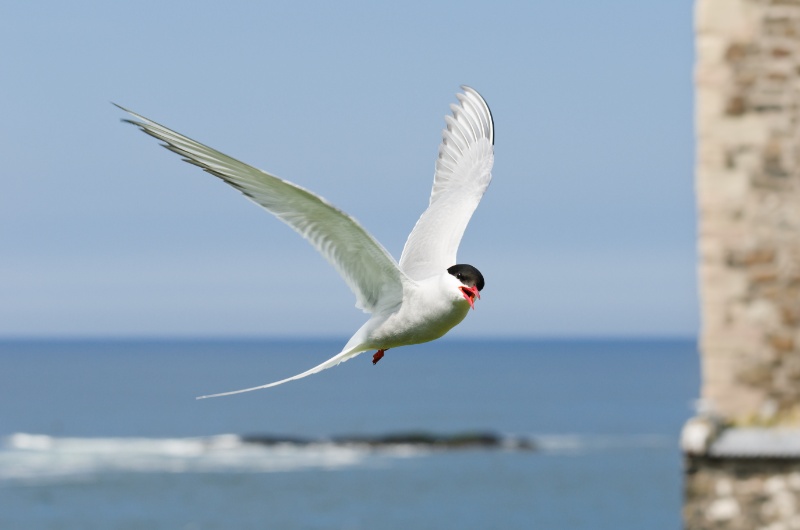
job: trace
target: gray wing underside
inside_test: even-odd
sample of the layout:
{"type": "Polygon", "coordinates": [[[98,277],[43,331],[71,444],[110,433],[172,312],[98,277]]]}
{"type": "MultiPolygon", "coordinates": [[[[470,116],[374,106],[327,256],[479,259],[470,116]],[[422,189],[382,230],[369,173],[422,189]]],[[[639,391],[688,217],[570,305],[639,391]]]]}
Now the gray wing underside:
{"type": "Polygon", "coordinates": [[[413,280],[422,280],[444,272],[448,268],[457,263],[457,250],[467,225],[491,180],[494,136],[492,116],[488,106],[481,96],[472,88],[463,86],[464,93],[456,94],[460,104],[451,106],[452,116],[445,116],[446,127],[443,131],[435,171],[433,187],[428,208],[421,216],[407,239],[399,264],[402,271],[413,280]]]}
{"type": "Polygon", "coordinates": [[[356,306],[367,312],[374,312],[397,306],[402,300],[403,282],[408,280],[391,256],[355,219],[308,190],[239,161],[120,106],[137,120],[122,120],[136,126],[146,133],[163,142],[163,146],[181,156],[187,162],[196,165],[234,187],[299,233],[333,265],[356,296],[356,306]]]}

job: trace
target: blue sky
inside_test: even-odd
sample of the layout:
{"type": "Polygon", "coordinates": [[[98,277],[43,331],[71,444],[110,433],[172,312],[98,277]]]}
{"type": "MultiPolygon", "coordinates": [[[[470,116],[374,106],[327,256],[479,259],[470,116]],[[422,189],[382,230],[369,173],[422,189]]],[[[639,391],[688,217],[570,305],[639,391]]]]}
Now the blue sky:
{"type": "Polygon", "coordinates": [[[15,2],[0,9],[2,182],[0,197],[0,336],[349,336],[365,319],[344,283],[320,256],[296,234],[216,179],[183,162],[132,127],[121,124],[114,101],[233,156],[313,190],[356,217],[396,257],[428,198],[443,119],[461,83],[479,89],[493,110],[496,133],[494,180],[465,234],[458,260],[477,266],[487,279],[481,302],[451,336],[470,337],[526,336],[695,335],[698,325],[693,177],[692,87],[693,44],[691,2],[612,0],[603,2],[121,2],[15,2]]]}

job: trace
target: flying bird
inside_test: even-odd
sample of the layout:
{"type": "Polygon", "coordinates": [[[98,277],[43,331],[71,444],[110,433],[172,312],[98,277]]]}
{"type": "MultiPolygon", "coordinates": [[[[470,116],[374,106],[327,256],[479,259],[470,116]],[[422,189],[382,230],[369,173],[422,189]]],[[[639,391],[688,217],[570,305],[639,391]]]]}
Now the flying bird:
{"type": "Polygon", "coordinates": [[[372,315],[352,336],[341,351],[326,361],[300,374],[272,383],[245,389],[203,396],[198,399],[236,394],[275,386],[323,371],[367,351],[377,350],[373,357],[373,364],[377,363],[388,349],[431,341],[441,337],[463,320],[479,298],[484,285],[483,275],[472,265],[457,263],[456,256],[459,244],[468,223],[490,182],[493,162],[494,127],[490,109],[478,92],[462,85],[463,93],[457,93],[458,104],[451,104],[435,165],[434,180],[429,205],[409,235],[398,263],[355,219],[308,190],[239,161],[120,106],[134,118],[122,120],[163,142],[163,146],[232,186],[295,230],[331,263],[354,293],[357,307],[372,315]]]}

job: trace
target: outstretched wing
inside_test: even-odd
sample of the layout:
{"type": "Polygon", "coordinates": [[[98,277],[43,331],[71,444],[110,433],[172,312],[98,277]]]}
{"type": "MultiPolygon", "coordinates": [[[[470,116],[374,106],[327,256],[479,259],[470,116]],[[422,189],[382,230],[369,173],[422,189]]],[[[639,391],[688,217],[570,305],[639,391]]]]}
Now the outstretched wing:
{"type": "Polygon", "coordinates": [[[390,255],[356,220],[308,190],[248,165],[186,137],[142,116],[117,105],[138,120],[122,120],[136,126],[146,133],[164,142],[163,146],[183,157],[186,162],[196,165],[239,190],[250,199],[260,205],[296,231],[313,245],[336,269],[356,296],[356,306],[367,312],[379,311],[399,304],[402,299],[402,285],[407,278],[390,255]]]}
{"type": "Polygon", "coordinates": [[[445,117],[446,125],[436,164],[433,187],[428,208],[422,215],[407,239],[399,264],[402,271],[411,279],[420,280],[440,274],[457,262],[456,257],[458,247],[467,225],[491,180],[491,170],[493,163],[494,128],[490,109],[478,92],[468,86],[462,86],[464,93],[457,94],[459,105],[450,105],[453,115],[445,117]]]}

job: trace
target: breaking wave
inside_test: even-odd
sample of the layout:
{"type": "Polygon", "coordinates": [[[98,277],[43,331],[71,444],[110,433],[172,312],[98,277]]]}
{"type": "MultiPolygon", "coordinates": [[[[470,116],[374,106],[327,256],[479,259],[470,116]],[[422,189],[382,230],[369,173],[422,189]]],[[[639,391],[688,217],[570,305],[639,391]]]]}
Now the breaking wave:
{"type": "MultiPolygon", "coordinates": [[[[17,433],[0,438],[0,481],[17,480],[39,481],[88,478],[107,473],[264,473],[298,471],[313,469],[332,470],[355,466],[382,465],[389,459],[417,457],[437,452],[435,448],[405,443],[394,443],[382,445],[324,440],[253,442],[251,438],[231,434],[203,437],[179,438],[138,438],[134,437],[98,438],[59,437],[36,434],[17,433]]],[[[571,454],[613,450],[672,447],[676,444],[671,438],[663,436],[592,436],[542,435],[525,438],[511,437],[501,440],[498,448],[504,450],[520,449],[519,440],[527,440],[534,453],[571,454]]]]}
{"type": "Polygon", "coordinates": [[[18,433],[5,438],[0,446],[0,479],[21,479],[52,478],[120,472],[171,473],[239,472],[262,473],[300,470],[312,468],[321,469],[334,469],[361,464],[367,455],[364,451],[330,444],[318,444],[301,447],[285,444],[267,447],[246,443],[237,435],[224,435],[194,438],[74,438],[18,433]]]}
{"type": "Polygon", "coordinates": [[[576,453],[580,454],[619,450],[650,449],[669,449],[677,447],[678,441],[674,438],[663,435],[623,435],[619,436],[605,435],[540,435],[534,437],[534,442],[538,450],[549,453],[576,453]]]}

